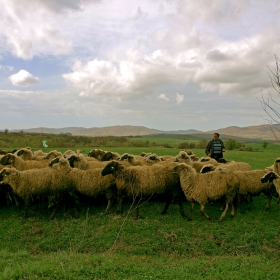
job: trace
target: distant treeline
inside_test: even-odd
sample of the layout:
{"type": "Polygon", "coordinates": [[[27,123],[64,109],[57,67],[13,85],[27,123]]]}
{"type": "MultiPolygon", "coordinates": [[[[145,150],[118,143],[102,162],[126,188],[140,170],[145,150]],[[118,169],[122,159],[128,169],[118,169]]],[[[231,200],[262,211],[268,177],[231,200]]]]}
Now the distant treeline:
{"type": "MultiPolygon", "coordinates": [[[[162,146],[168,148],[173,148],[175,147],[167,143],[165,144],[159,144],[153,141],[150,141],[146,139],[141,139],[141,136],[131,136],[127,137],[121,136],[102,136],[98,137],[80,136],[73,136],[71,133],[59,134],[29,133],[21,131],[19,132],[10,132],[6,130],[5,132],[0,132],[0,147],[5,148],[24,147],[28,146],[32,148],[36,148],[43,147],[43,140],[47,144],[49,148],[67,148],[90,147],[147,147],[162,146]]],[[[204,148],[206,140],[201,140],[201,143],[196,144],[192,143],[183,142],[180,148],[184,148],[186,149],[191,148],[200,147],[204,148]]]]}
{"type": "MultiPolygon", "coordinates": [[[[155,141],[144,139],[140,136],[130,136],[126,137],[122,136],[102,136],[98,137],[80,136],[73,136],[71,133],[59,134],[27,133],[22,131],[18,132],[10,132],[6,129],[4,132],[0,132],[0,148],[8,148],[25,147],[38,148],[43,147],[43,141],[50,148],[70,148],[93,147],[156,147],[161,146],[167,148],[190,149],[205,149],[206,146],[209,140],[204,139],[196,140],[195,143],[186,141],[182,139],[182,142],[176,145],[172,145],[168,143],[168,139],[172,136],[167,137],[167,143],[163,144],[156,143],[155,141]]],[[[229,139],[224,142],[227,149],[231,150],[235,149],[246,150],[245,145],[238,141],[233,139],[229,139]]],[[[264,148],[269,144],[265,141],[263,144],[264,148]]],[[[178,135],[173,135],[173,137],[178,139],[178,135]]]]}

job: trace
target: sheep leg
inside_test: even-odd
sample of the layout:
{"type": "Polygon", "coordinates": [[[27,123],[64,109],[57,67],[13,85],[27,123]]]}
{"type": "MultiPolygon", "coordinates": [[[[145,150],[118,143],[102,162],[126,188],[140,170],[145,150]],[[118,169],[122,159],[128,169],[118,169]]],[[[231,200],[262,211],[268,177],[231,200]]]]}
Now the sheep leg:
{"type": "Polygon", "coordinates": [[[110,208],[112,203],[110,198],[109,200],[108,198],[108,201],[106,209],[104,213],[105,214],[107,214],[110,208]]]}
{"type": "Polygon", "coordinates": [[[50,214],[49,220],[52,220],[56,212],[56,208],[55,206],[51,215],[50,214]]]}
{"type": "Polygon", "coordinates": [[[204,216],[209,220],[211,220],[211,217],[207,215],[204,211],[205,207],[205,205],[201,204],[200,207],[200,213],[204,216]]]}
{"type": "Polygon", "coordinates": [[[172,201],[172,196],[168,196],[166,200],[166,203],[164,208],[162,212],[161,213],[162,215],[166,214],[169,207],[172,201]]]}
{"type": "Polygon", "coordinates": [[[268,200],[267,204],[265,208],[266,211],[269,210],[272,198],[272,195],[268,195],[268,200]]]}
{"type": "Polygon", "coordinates": [[[121,214],[122,208],[122,206],[123,196],[119,194],[118,193],[117,206],[116,214],[121,214]]]}
{"type": "Polygon", "coordinates": [[[181,199],[178,201],[180,212],[182,217],[185,218],[186,216],[184,211],[183,204],[182,200],[181,199]]]}
{"type": "Polygon", "coordinates": [[[192,201],[191,204],[190,212],[187,218],[188,221],[191,221],[192,219],[192,215],[195,203],[195,202],[192,201]]]}
{"type": "MultiPolygon", "coordinates": [[[[229,207],[229,203],[227,202],[226,202],[225,209],[220,217],[219,221],[222,221],[224,218],[227,212],[229,207]]],[[[233,207],[234,209],[234,206],[233,207]]]]}

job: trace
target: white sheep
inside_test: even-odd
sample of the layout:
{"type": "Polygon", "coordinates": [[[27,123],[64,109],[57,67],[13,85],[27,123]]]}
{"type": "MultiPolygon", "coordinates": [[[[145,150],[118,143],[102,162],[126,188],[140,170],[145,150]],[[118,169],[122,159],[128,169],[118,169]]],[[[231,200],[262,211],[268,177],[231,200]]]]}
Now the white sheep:
{"type": "Polygon", "coordinates": [[[47,167],[49,162],[48,160],[38,160],[40,161],[34,160],[22,160],[21,158],[14,154],[9,154],[11,153],[7,154],[0,160],[0,164],[5,165],[10,165],[10,166],[15,168],[18,170],[25,170],[30,169],[47,167]]]}
{"type": "Polygon", "coordinates": [[[14,168],[5,168],[1,170],[0,175],[0,181],[10,186],[15,194],[23,200],[25,207],[25,217],[27,216],[27,212],[33,198],[43,199],[47,198],[48,204],[48,208],[53,208],[53,211],[50,217],[52,219],[56,211],[59,201],[63,196],[68,195],[74,199],[75,205],[78,204],[75,198],[75,187],[67,177],[68,176],[64,176],[63,177],[64,173],[49,167],[38,169],[32,169],[21,171],[17,170],[14,168]]]}
{"type": "MultiPolygon", "coordinates": [[[[49,165],[53,168],[67,173],[67,178],[71,183],[75,185],[77,192],[82,195],[90,198],[99,197],[97,196],[105,195],[108,202],[105,212],[106,213],[108,212],[113,202],[116,198],[117,194],[116,193],[115,179],[112,175],[104,177],[100,174],[103,168],[91,168],[84,170],[77,168],[71,168],[69,163],[69,159],[65,159],[64,157],[57,157],[51,161],[49,165]]],[[[75,156],[79,158],[80,156],[76,155],[72,155],[70,158],[75,156]]],[[[102,164],[104,163],[97,161],[102,164]]]]}
{"type": "Polygon", "coordinates": [[[226,206],[219,220],[222,221],[226,214],[230,205],[232,206],[231,217],[233,217],[235,212],[234,200],[238,191],[239,185],[239,180],[237,176],[232,172],[224,170],[203,174],[197,173],[195,169],[189,165],[181,162],[178,166],[174,167],[173,171],[179,175],[180,179],[181,186],[187,199],[187,200],[191,202],[191,208],[188,220],[192,220],[192,214],[195,202],[198,202],[200,205],[200,211],[207,219],[211,219],[204,211],[205,205],[211,201],[215,201],[224,197],[225,197],[225,204],[226,206]]]}

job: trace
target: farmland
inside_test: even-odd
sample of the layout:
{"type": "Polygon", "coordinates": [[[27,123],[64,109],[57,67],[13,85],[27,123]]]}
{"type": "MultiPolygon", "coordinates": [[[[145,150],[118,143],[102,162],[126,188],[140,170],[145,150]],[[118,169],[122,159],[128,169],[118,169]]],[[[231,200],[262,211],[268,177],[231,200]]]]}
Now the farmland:
{"type": "MultiPolygon", "coordinates": [[[[269,210],[264,211],[267,198],[263,195],[253,198],[252,210],[247,213],[245,204],[240,204],[235,216],[232,220],[228,214],[223,222],[218,222],[221,204],[217,202],[204,210],[215,219],[210,222],[200,215],[198,204],[195,208],[192,221],[187,221],[180,216],[178,205],[172,204],[166,215],[160,215],[165,203],[158,198],[153,198],[141,206],[141,219],[134,219],[134,207],[128,199],[125,203],[123,215],[115,215],[113,210],[109,215],[104,215],[106,201],[102,198],[83,201],[79,218],[74,218],[68,209],[61,209],[54,220],[48,221],[49,213],[38,207],[27,219],[23,219],[23,212],[12,205],[1,207],[0,212],[0,232],[1,236],[0,251],[0,279],[239,279],[243,278],[254,279],[280,279],[280,225],[279,220],[280,210],[274,197],[269,210]]],[[[264,149],[261,143],[252,142],[245,145],[252,147],[252,151],[227,150],[224,156],[227,160],[244,161],[252,165],[254,169],[269,167],[279,155],[279,145],[270,143],[264,149]]],[[[175,140],[153,138],[150,142],[154,142],[160,145],[149,147],[97,147],[102,149],[119,152],[121,154],[126,152],[138,155],[142,152],[153,152],[159,155],[176,155],[180,151],[176,147],[164,148],[161,144],[168,143],[175,145],[175,140]]],[[[191,149],[197,156],[204,156],[204,149],[191,149]]],[[[47,152],[55,147],[46,148],[36,145],[32,147],[47,152]]],[[[95,147],[80,146],[80,149],[87,153],[95,147]]],[[[190,204],[186,200],[184,204],[185,212],[189,211],[190,204]]],[[[55,148],[62,152],[73,147],[55,148]]],[[[20,148],[22,146],[11,146],[4,149],[20,148]]]]}

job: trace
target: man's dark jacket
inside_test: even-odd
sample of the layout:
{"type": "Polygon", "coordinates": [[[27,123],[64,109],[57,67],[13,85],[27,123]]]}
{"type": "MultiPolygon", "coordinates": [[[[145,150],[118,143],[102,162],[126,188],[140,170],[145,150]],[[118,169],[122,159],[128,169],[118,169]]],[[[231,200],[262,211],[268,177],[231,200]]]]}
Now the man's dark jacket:
{"type": "MultiPolygon", "coordinates": [[[[208,144],[205,150],[206,155],[208,156],[208,155],[211,151],[211,156],[209,157],[213,157],[214,143],[214,139],[212,139],[208,144]]],[[[225,148],[222,140],[219,139],[215,141],[220,141],[222,145],[222,149],[224,149],[225,148]]],[[[221,158],[223,157],[222,150],[221,152],[221,158]]]]}

